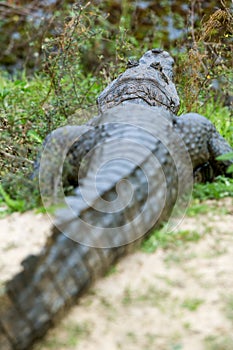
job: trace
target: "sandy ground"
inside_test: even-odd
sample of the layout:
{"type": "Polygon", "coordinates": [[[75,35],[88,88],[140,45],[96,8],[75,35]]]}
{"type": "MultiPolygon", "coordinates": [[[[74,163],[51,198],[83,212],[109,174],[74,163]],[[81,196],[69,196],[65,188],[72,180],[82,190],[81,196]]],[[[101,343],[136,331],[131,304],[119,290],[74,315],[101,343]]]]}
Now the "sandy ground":
{"type": "MultiPolygon", "coordinates": [[[[178,230],[196,231],[203,236],[196,242],[185,242],[175,248],[159,249],[153,253],[145,253],[140,250],[120,261],[105,278],[99,280],[55,328],[51,330],[44,340],[35,346],[35,350],[47,350],[51,349],[62,350],[153,350],[233,350],[233,198],[228,198],[217,203],[220,210],[215,209],[204,215],[200,214],[193,217],[186,217],[178,230]]],[[[47,216],[33,213],[26,213],[22,215],[16,213],[0,220],[1,230],[1,244],[0,277],[2,281],[11,273],[16,272],[21,258],[30,251],[36,252],[49,232],[50,221],[47,216]],[[44,232],[38,238],[38,232],[44,232]]]]}
{"type": "Polygon", "coordinates": [[[37,254],[46,240],[46,238],[50,233],[50,218],[45,214],[37,214],[32,211],[21,214],[16,212],[0,220],[0,283],[2,283],[16,273],[20,271],[21,268],[20,263],[28,254],[37,254]]]}

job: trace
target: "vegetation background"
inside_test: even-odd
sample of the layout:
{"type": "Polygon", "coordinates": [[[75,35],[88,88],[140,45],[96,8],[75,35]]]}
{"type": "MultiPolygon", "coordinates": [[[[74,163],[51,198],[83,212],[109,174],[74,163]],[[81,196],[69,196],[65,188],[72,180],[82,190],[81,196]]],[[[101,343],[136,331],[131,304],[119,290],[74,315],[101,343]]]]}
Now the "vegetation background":
{"type": "MultiPolygon", "coordinates": [[[[233,29],[232,2],[223,0],[206,2],[199,0],[185,2],[177,0],[149,1],[101,1],[95,0],[91,1],[25,0],[8,0],[0,3],[0,128],[1,134],[0,157],[0,195],[1,215],[15,210],[22,211],[41,205],[37,186],[30,178],[36,156],[46,135],[53,130],[71,120],[73,116],[82,123],[95,113],[95,101],[97,96],[109,82],[125,69],[128,59],[137,59],[147,50],[157,46],[170,52],[175,59],[175,81],[181,100],[180,114],[188,111],[199,112],[212,120],[222,135],[233,145],[233,89],[232,65],[233,61],[233,29]]],[[[233,195],[233,182],[221,176],[216,183],[196,186],[194,196],[200,199],[233,195]]]]}

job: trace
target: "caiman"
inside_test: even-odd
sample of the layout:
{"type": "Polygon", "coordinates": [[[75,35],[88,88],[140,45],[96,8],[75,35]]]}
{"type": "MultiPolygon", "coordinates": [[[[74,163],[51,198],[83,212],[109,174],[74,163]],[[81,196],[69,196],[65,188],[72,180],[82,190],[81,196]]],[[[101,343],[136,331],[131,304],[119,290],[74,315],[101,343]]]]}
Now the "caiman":
{"type": "Polygon", "coordinates": [[[233,162],[216,160],[218,156],[233,150],[208,119],[195,113],[177,116],[179,108],[179,99],[173,80],[173,59],[165,50],[153,49],[144,54],[138,62],[129,61],[127,69],[104,90],[97,99],[99,115],[85,125],[80,126],[70,125],[57,129],[47,137],[39,160],[36,164],[35,171],[39,179],[41,194],[45,206],[58,205],[53,220],[52,233],[39,255],[28,256],[22,263],[22,271],[6,283],[5,288],[0,297],[0,348],[5,350],[10,349],[30,349],[35,341],[41,338],[68,308],[72,306],[97,277],[106,273],[110,266],[120,257],[131,251],[156,227],[167,221],[167,234],[173,229],[180,207],[183,214],[188,205],[193,183],[193,179],[199,181],[213,180],[215,176],[226,173],[227,168],[233,162]],[[73,192],[65,195],[62,185],[74,187],[73,192]]]}

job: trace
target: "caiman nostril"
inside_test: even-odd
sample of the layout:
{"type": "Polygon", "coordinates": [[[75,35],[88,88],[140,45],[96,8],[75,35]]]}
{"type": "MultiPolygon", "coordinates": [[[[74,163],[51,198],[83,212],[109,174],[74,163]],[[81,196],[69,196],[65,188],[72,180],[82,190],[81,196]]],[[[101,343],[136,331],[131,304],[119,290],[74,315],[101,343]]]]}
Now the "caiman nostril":
{"type": "Polygon", "coordinates": [[[154,49],[152,49],[151,52],[155,54],[161,54],[159,53],[163,52],[163,50],[158,48],[154,49]]]}

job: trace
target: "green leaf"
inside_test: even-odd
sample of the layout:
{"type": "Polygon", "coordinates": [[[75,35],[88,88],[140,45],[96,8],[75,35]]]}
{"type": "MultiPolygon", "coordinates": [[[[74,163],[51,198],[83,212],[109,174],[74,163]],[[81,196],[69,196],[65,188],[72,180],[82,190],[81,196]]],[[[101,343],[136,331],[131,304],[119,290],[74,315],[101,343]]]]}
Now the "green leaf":
{"type": "Polygon", "coordinates": [[[227,170],[227,173],[233,173],[233,164],[232,165],[231,164],[227,170]]]}
{"type": "Polygon", "coordinates": [[[27,132],[27,136],[31,138],[29,139],[36,141],[41,144],[43,140],[41,138],[34,130],[30,130],[27,132]]]}
{"type": "Polygon", "coordinates": [[[230,153],[227,153],[217,157],[216,159],[219,160],[224,160],[222,161],[229,160],[233,160],[233,152],[228,152],[230,153]]]}
{"type": "Polygon", "coordinates": [[[25,207],[25,203],[26,204],[24,200],[13,200],[4,190],[0,182],[0,193],[2,196],[5,202],[9,208],[14,210],[17,211],[24,211],[25,207]]]}

